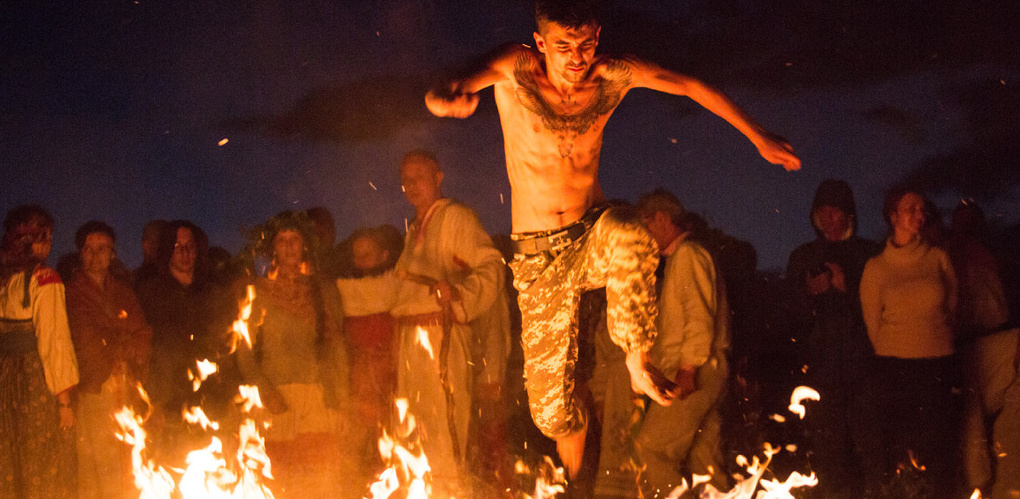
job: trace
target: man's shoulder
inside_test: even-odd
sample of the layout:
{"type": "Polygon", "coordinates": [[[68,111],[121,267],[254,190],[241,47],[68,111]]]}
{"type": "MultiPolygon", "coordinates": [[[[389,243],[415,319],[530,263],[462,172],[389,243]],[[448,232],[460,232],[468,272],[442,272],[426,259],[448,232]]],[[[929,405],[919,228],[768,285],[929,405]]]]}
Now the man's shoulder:
{"type": "Polygon", "coordinates": [[[711,255],[703,245],[693,240],[688,239],[679,243],[671,256],[670,254],[670,260],[675,265],[681,264],[685,265],[696,264],[714,267],[714,261],[711,255]]]}
{"type": "Polygon", "coordinates": [[[489,63],[494,68],[511,76],[516,76],[522,71],[530,70],[536,67],[541,61],[541,55],[537,50],[530,46],[518,43],[508,43],[498,48],[494,51],[489,63]]]}
{"type": "Polygon", "coordinates": [[[443,214],[447,216],[451,215],[458,216],[468,216],[477,218],[477,214],[474,209],[462,202],[451,198],[445,198],[445,204],[439,207],[439,210],[443,212],[443,214]]]}
{"type": "Polygon", "coordinates": [[[642,64],[641,60],[634,56],[629,55],[599,54],[593,63],[593,69],[597,77],[609,80],[618,80],[624,78],[629,78],[634,70],[642,64]]]}

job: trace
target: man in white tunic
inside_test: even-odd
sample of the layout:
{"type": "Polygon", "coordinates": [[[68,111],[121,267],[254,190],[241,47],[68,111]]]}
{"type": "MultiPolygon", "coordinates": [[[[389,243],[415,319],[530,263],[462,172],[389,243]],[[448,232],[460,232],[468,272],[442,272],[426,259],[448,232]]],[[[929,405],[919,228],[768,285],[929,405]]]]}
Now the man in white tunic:
{"type": "Polygon", "coordinates": [[[650,404],[636,439],[640,457],[646,467],[640,483],[646,497],[665,494],[681,483],[681,469],[700,475],[714,475],[713,483],[718,489],[725,486],[722,464],[718,402],[723,394],[728,371],[726,355],[729,347],[729,314],[724,285],[711,257],[704,247],[690,239],[690,233],[683,221],[684,209],[676,197],[661,188],[642,197],[637,204],[644,223],[660,248],[665,266],[659,298],[658,335],[649,353],[655,366],[678,385],[680,391],[672,407],[650,404]]]}
{"type": "Polygon", "coordinates": [[[414,151],[405,156],[400,165],[401,181],[405,196],[416,211],[414,220],[409,226],[404,249],[397,263],[396,272],[401,281],[396,305],[392,312],[398,324],[398,397],[406,398],[410,404],[410,411],[424,430],[424,447],[432,472],[434,489],[440,496],[457,495],[464,489],[463,470],[471,407],[471,365],[472,321],[491,313],[494,306],[506,306],[506,301],[496,299],[504,289],[504,264],[500,253],[496,250],[472,209],[441,196],[440,187],[443,175],[434,156],[425,151],[414,151]]]}

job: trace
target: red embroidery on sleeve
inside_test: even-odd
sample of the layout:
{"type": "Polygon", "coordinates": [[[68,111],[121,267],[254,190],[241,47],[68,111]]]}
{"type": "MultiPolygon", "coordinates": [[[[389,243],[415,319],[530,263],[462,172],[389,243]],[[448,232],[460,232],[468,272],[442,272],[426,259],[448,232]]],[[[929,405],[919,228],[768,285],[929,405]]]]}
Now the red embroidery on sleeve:
{"type": "Polygon", "coordinates": [[[61,284],[62,282],[58,273],[53,269],[46,267],[40,267],[35,271],[34,276],[40,286],[50,284],[61,284]]]}

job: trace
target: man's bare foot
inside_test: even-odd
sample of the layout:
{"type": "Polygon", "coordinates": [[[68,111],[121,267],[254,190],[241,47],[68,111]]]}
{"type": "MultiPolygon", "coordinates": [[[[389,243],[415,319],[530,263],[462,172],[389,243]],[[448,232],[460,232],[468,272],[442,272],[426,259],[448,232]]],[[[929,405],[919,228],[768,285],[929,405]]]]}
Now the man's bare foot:
{"type": "Polygon", "coordinates": [[[652,365],[648,358],[647,352],[633,352],[627,354],[626,363],[631,378],[632,388],[635,392],[647,395],[653,400],[663,406],[670,406],[678,394],[679,388],[675,383],[667,378],[656,368],[652,365]]]}
{"type": "Polygon", "coordinates": [[[581,429],[556,439],[557,452],[561,461],[568,472],[568,476],[571,480],[576,478],[581,466],[585,447],[587,429],[587,425],[581,429]]]}

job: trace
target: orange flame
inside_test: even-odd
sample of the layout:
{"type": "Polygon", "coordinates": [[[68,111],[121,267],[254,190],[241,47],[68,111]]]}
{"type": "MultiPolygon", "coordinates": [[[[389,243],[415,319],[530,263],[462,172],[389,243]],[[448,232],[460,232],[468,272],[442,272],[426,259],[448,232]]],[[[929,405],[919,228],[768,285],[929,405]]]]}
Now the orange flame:
{"type": "Polygon", "coordinates": [[[420,345],[429,355],[431,359],[434,359],[434,352],[429,339],[429,335],[427,330],[420,326],[416,327],[416,344],[420,345]]]}
{"type": "Polygon", "coordinates": [[[806,386],[799,386],[793,390],[791,397],[791,403],[789,407],[790,411],[798,415],[802,419],[805,417],[806,409],[804,405],[802,405],[803,400],[808,399],[818,401],[820,400],[820,394],[815,390],[806,386]]]}
{"type": "Polygon", "coordinates": [[[249,323],[252,311],[252,305],[255,298],[255,289],[254,285],[248,285],[246,289],[246,294],[245,299],[241,301],[239,308],[239,318],[233,322],[232,329],[234,334],[231,345],[230,354],[236,350],[239,340],[243,340],[249,349],[253,347],[249,332],[249,323]]]}
{"type": "Polygon", "coordinates": [[[191,380],[193,384],[193,391],[197,392],[203,382],[212,374],[217,372],[218,368],[217,364],[206,359],[207,360],[200,360],[196,362],[197,369],[197,373],[189,368],[188,373],[189,380],[191,380]]]}
{"type": "Polygon", "coordinates": [[[414,431],[416,427],[415,417],[408,412],[409,405],[407,399],[396,399],[395,404],[398,413],[399,423],[395,432],[400,441],[390,436],[385,428],[379,442],[380,454],[388,466],[379,476],[376,482],[369,486],[370,499],[388,498],[398,491],[404,489],[406,499],[427,499],[431,492],[431,469],[420,444],[420,434],[414,431]]]}
{"type": "MultiPolygon", "coordinates": [[[[187,466],[185,470],[171,470],[181,478],[176,483],[171,473],[144,456],[146,434],[142,427],[146,417],[137,416],[131,407],[125,407],[114,416],[122,430],[115,436],[132,446],[132,462],[136,485],[142,499],[169,499],[178,495],[185,498],[242,498],[273,499],[273,495],[262,479],[272,479],[270,461],[265,451],[265,444],[250,413],[256,407],[262,406],[257,387],[241,386],[235,401],[241,406],[242,420],[237,434],[238,444],[236,456],[224,455],[222,441],[216,436],[211,436],[209,446],[189,453],[186,460],[187,466]]],[[[248,286],[246,300],[242,302],[238,320],[234,324],[234,331],[239,333],[232,343],[232,350],[242,336],[251,345],[246,333],[254,295],[254,286],[248,286]]],[[[183,411],[183,419],[208,431],[219,431],[219,424],[209,419],[199,406],[183,411]]],[[[210,360],[198,361],[194,370],[188,370],[196,392],[204,380],[217,371],[217,365],[210,360]]],[[[138,386],[139,395],[151,409],[146,393],[138,386]]]]}

